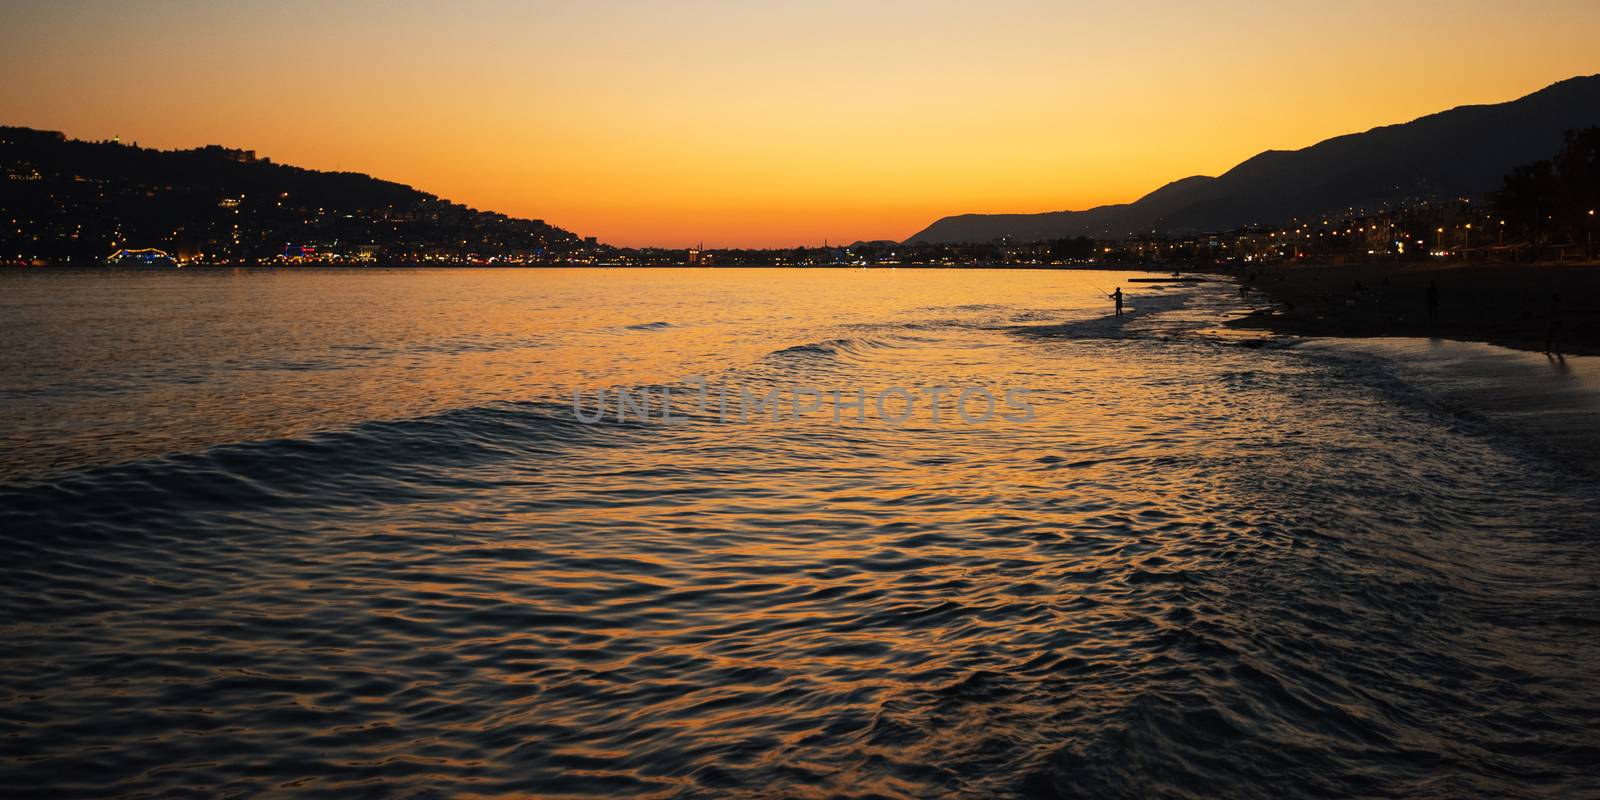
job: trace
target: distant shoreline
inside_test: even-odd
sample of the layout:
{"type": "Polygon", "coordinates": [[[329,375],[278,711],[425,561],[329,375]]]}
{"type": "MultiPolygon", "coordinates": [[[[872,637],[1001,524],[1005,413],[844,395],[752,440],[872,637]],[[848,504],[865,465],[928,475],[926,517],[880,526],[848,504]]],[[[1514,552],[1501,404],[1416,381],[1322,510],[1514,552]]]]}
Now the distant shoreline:
{"type": "Polygon", "coordinates": [[[178,273],[186,271],[220,271],[240,269],[286,271],[352,271],[427,269],[477,269],[494,270],[541,269],[607,270],[612,269],[644,270],[685,269],[699,271],[754,269],[804,269],[808,270],[883,271],[898,269],[1058,271],[1104,271],[1152,273],[1166,275],[1177,273],[1219,275],[1218,282],[1231,274],[1179,265],[1117,264],[1031,265],[1007,264],[946,264],[905,263],[899,264],[848,265],[844,264],[817,265],[737,264],[720,265],[556,264],[307,264],[191,264],[180,267],[151,268],[77,264],[50,264],[38,265],[0,264],[0,269],[19,271],[84,271],[130,273],[178,273]]]}
{"type": "Polygon", "coordinates": [[[1438,338],[1488,343],[1525,351],[1544,352],[1548,342],[1557,354],[1600,355],[1600,263],[1575,264],[1435,264],[1389,265],[1376,264],[1271,266],[1233,273],[1248,297],[1266,299],[1272,304],[1226,324],[1230,327],[1305,336],[1365,338],[1374,337],[1438,338]],[[1427,301],[1429,284],[1437,287],[1437,308],[1430,314],[1427,301]],[[1557,321],[1552,337],[1552,317],[1557,321]]]}

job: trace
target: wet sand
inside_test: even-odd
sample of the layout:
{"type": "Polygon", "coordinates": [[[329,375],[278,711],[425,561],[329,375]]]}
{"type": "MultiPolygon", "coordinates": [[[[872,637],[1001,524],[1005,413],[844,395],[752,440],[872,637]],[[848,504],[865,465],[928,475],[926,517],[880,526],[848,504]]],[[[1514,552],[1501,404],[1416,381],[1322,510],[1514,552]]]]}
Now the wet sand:
{"type": "Polygon", "coordinates": [[[1374,265],[1269,267],[1238,276],[1253,311],[1226,324],[1237,333],[1263,331],[1310,338],[1299,348],[1380,358],[1389,374],[1418,393],[1418,398],[1485,432],[1504,437],[1578,471],[1600,476],[1600,357],[1600,286],[1600,265],[1374,265]],[[1427,310],[1427,286],[1438,286],[1438,307],[1431,316],[1427,310]],[[1551,335],[1552,295],[1556,295],[1559,324],[1551,335]]]}
{"type": "Polygon", "coordinates": [[[1600,264],[1581,265],[1401,265],[1270,266],[1239,274],[1240,283],[1262,306],[1230,326],[1306,336],[1366,337],[1415,337],[1484,342],[1541,353],[1549,348],[1564,354],[1600,355],[1600,264]],[[1438,308],[1430,315],[1426,298],[1429,284],[1438,286],[1438,308]],[[1559,321],[1552,343],[1550,339],[1552,316],[1559,321]],[[1552,297],[1559,298],[1552,315],[1552,297]]]}
{"type": "Polygon", "coordinates": [[[1359,338],[1355,339],[1317,339],[1300,344],[1300,349],[1331,354],[1353,354],[1381,359],[1386,373],[1400,381],[1415,398],[1441,411],[1461,425],[1504,440],[1518,448],[1530,450],[1567,468],[1600,477],[1600,358],[1583,356],[1559,357],[1520,351],[1477,342],[1408,338],[1359,338]]]}

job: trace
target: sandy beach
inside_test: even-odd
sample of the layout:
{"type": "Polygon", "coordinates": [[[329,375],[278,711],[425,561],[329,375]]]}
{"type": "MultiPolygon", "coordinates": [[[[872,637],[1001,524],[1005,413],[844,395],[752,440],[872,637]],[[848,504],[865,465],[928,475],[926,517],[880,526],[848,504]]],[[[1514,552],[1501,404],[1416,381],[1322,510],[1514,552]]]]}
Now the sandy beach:
{"type": "Polygon", "coordinates": [[[1475,264],[1471,265],[1337,265],[1271,266],[1237,273],[1242,292],[1263,302],[1259,310],[1230,324],[1235,327],[1309,336],[1437,338],[1488,343],[1543,353],[1547,348],[1563,354],[1600,355],[1600,263],[1564,265],[1475,264]],[[1429,286],[1437,287],[1435,308],[1429,312],[1429,286]]]}

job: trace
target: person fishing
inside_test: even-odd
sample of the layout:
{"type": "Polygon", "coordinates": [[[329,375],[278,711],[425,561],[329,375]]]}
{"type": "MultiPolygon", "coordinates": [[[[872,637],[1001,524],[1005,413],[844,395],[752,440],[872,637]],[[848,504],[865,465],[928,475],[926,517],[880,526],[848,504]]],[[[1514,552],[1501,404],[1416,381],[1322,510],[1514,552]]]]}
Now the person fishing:
{"type": "Polygon", "coordinates": [[[1108,293],[1097,285],[1091,283],[1090,286],[1100,293],[1113,300],[1115,304],[1115,312],[1117,316],[1122,316],[1124,303],[1124,294],[1120,286],[1116,288],[1114,292],[1108,293]]]}

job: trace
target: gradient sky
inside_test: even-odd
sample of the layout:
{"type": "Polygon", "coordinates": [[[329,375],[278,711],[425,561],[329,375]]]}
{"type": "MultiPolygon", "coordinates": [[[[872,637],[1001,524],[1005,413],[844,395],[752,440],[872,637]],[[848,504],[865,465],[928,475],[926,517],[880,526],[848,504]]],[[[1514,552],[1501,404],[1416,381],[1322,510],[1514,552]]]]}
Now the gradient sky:
{"type": "Polygon", "coordinates": [[[775,246],[906,237],[942,215],[965,212],[1033,212],[1129,201],[1177,177],[1218,173],[1264,148],[1286,149],[1464,104],[1507,101],[1564,78],[1600,72],[1600,2],[1593,0],[1410,2],[980,2],[828,0],[809,2],[637,2],[626,0],[555,2],[113,2],[0,0],[0,122],[169,148],[215,143],[248,148],[287,164],[373,173],[477,207],[532,217],[621,245],[775,246]]]}

